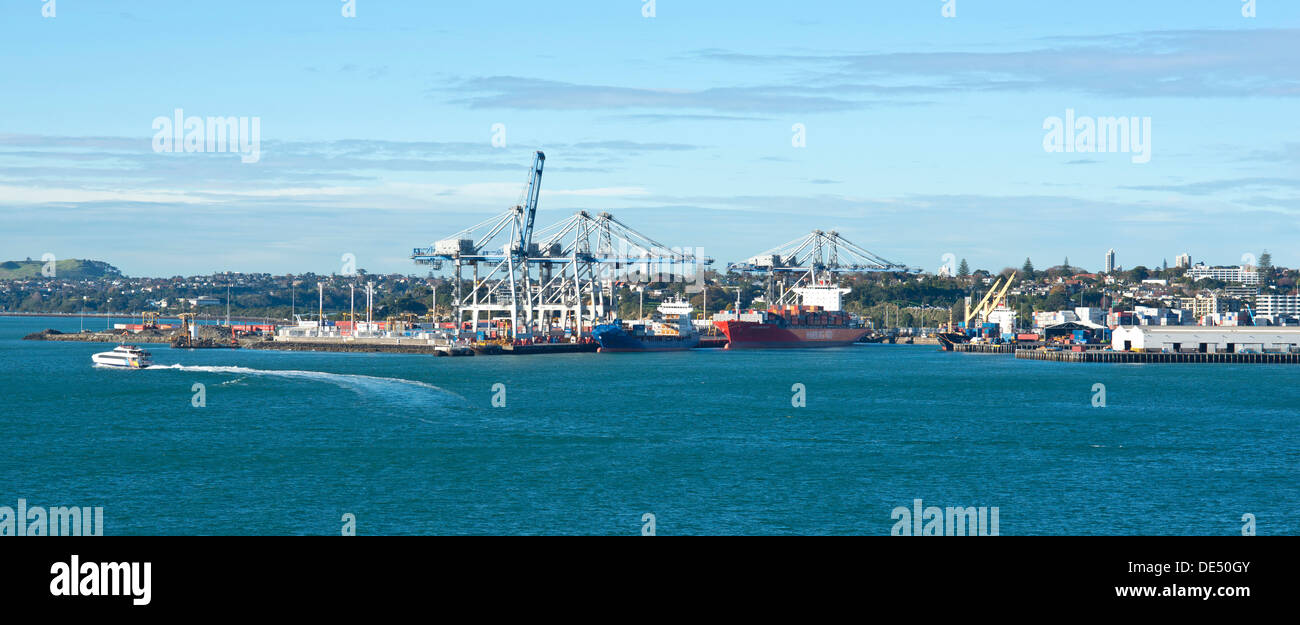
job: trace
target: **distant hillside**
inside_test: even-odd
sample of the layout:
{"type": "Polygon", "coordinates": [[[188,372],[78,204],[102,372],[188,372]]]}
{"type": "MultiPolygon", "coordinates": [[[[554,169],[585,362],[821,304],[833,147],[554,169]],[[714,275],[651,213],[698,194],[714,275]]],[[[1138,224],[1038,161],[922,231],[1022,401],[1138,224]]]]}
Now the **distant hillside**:
{"type": "MultiPolygon", "coordinates": [[[[109,277],[121,277],[121,272],[117,268],[105,262],[99,261],[74,259],[57,260],[55,266],[55,278],[78,279],[109,277]]],[[[7,261],[0,264],[0,280],[37,278],[42,277],[41,271],[44,264],[38,260],[27,259],[20,261],[7,261]]]]}

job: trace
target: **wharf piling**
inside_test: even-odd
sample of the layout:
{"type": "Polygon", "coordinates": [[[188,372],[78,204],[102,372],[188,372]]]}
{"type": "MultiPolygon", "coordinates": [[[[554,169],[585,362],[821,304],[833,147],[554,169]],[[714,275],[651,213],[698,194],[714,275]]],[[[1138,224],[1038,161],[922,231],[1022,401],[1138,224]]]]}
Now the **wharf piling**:
{"type": "Polygon", "coordinates": [[[1022,347],[1015,344],[1004,343],[1002,344],[982,344],[960,343],[953,345],[953,352],[970,353],[997,354],[1011,354],[1019,350],[1030,349],[1030,347],[1022,347]]]}
{"type": "Polygon", "coordinates": [[[1037,360],[1055,362],[1086,363],[1214,363],[1237,364],[1300,364],[1300,353],[1181,353],[1159,352],[1134,352],[1103,350],[1097,350],[1080,352],[1060,351],[1019,350],[1014,353],[1017,359],[1037,360]]]}

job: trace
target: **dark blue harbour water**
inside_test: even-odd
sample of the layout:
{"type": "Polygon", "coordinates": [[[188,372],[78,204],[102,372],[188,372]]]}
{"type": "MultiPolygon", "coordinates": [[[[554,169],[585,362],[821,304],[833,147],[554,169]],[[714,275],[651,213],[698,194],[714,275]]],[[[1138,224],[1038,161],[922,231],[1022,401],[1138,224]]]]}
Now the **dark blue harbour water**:
{"type": "Polygon", "coordinates": [[[640,534],[644,513],[654,513],[658,534],[889,534],[892,510],[920,498],[929,506],[998,506],[1001,534],[1240,534],[1243,513],[1255,514],[1260,535],[1300,532],[1300,404],[1299,367],[1247,365],[1077,365],[1016,360],[1008,356],[940,353],[934,347],[874,345],[822,350],[444,358],[407,355],[174,350],[149,345],[159,369],[127,372],[92,368],[89,357],[104,344],[20,341],[22,335],[48,327],[76,332],[78,320],[0,318],[0,504],[103,506],[107,534],[338,534],[344,513],[353,513],[360,534],[640,534]],[[795,383],[806,385],[807,407],[791,407],[795,383]],[[1106,385],[1106,408],[1091,405],[1097,382],[1106,385]],[[506,407],[491,406],[496,382],[505,385],[506,407]],[[206,407],[191,406],[196,382],[205,386],[206,407]]]}

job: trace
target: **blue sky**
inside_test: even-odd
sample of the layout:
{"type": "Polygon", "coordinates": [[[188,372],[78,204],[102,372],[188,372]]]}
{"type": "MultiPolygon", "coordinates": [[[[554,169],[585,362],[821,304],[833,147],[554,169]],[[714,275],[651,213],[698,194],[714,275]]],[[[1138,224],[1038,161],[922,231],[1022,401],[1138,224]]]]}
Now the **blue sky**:
{"type": "Polygon", "coordinates": [[[740,260],[816,228],[833,229],[885,258],[934,271],[947,253],[994,270],[1032,258],[1040,268],[1063,260],[1097,270],[1107,249],[1115,247],[1121,266],[1154,265],[1183,252],[1217,265],[1268,249],[1278,264],[1300,266],[1296,219],[1300,207],[1300,2],[1257,0],[1255,18],[1242,17],[1242,0],[1048,2],[956,0],[956,18],[942,17],[943,0],[801,2],[656,0],[654,18],[644,18],[642,0],[473,3],[355,0],[356,18],[343,18],[341,1],[213,2],[56,0],[54,18],[41,17],[46,0],[0,2],[0,256],[106,259],[132,275],[172,275],[218,271],[337,272],[345,252],[370,272],[423,273],[406,258],[411,250],[487,218],[518,201],[534,149],[547,151],[539,228],[583,209],[604,210],[669,245],[700,247],[719,260],[740,260]],[[233,154],[155,153],[153,120],[181,108],[187,115],[259,118],[262,159],[249,165],[233,154]],[[1079,116],[1151,117],[1151,162],[1139,164],[1123,153],[1053,153],[1043,150],[1044,121],[1071,109],[1079,116]],[[505,124],[505,148],[492,146],[493,124],[505,124]],[[806,127],[806,148],[792,146],[793,125],[806,127]]]}

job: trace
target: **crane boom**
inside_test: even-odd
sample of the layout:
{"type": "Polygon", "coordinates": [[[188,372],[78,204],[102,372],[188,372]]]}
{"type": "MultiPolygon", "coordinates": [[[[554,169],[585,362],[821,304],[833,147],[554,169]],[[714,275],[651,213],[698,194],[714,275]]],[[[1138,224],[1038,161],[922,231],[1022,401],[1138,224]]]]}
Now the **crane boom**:
{"type": "Polygon", "coordinates": [[[988,308],[988,310],[985,314],[992,311],[1000,306],[1004,303],[1006,294],[1010,286],[1016,277],[1016,273],[1015,272],[1009,277],[996,298],[993,299],[988,308]]]}
{"type": "Polygon", "coordinates": [[[530,173],[523,217],[524,221],[520,230],[520,251],[527,256],[532,237],[541,185],[541,181],[545,159],[545,154],[540,150],[535,152],[535,158],[530,173]]]}
{"type": "Polygon", "coordinates": [[[973,310],[969,309],[966,312],[965,327],[969,328],[970,326],[971,319],[978,316],[984,307],[985,304],[996,290],[997,290],[1001,279],[999,277],[993,284],[990,289],[973,310]]]}

